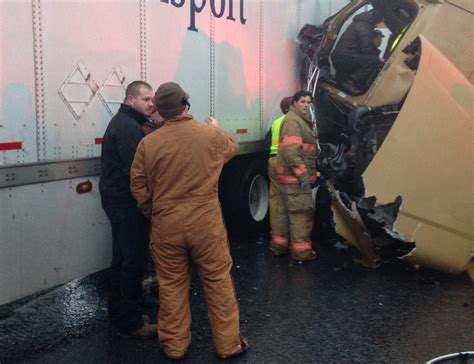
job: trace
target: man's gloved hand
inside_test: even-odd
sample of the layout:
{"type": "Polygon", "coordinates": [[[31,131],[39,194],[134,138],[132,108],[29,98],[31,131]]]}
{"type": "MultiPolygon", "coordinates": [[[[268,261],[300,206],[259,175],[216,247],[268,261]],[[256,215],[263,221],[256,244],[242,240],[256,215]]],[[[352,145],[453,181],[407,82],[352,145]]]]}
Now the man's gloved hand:
{"type": "Polygon", "coordinates": [[[312,188],[314,188],[321,185],[326,181],[326,177],[318,172],[318,175],[316,181],[312,184],[311,185],[312,188]]]}
{"type": "Polygon", "coordinates": [[[321,174],[321,175],[318,176],[316,181],[316,185],[320,185],[324,183],[326,181],[326,177],[325,176],[321,174]]]}
{"type": "Polygon", "coordinates": [[[300,188],[304,190],[309,189],[311,188],[310,183],[308,180],[304,180],[299,183],[300,188]]]}

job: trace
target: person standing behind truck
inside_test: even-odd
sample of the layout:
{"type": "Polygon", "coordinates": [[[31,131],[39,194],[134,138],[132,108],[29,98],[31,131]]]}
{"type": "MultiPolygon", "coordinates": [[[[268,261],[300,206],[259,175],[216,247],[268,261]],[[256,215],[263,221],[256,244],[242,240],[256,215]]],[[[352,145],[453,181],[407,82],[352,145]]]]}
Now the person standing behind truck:
{"type": "Polygon", "coordinates": [[[299,91],[293,95],[293,102],[281,125],[279,140],[279,150],[277,156],[277,179],[279,186],[278,203],[280,210],[277,223],[274,229],[270,248],[271,254],[280,255],[290,252],[293,259],[299,261],[306,261],[316,259],[316,254],[312,247],[311,236],[313,223],[314,207],[311,191],[311,186],[316,183],[317,176],[316,163],[317,142],[312,123],[308,118],[312,97],[311,93],[307,91],[299,91]]]}
{"type": "Polygon", "coordinates": [[[199,124],[189,113],[189,96],[177,83],[169,82],[161,85],[155,95],[155,107],[164,120],[163,126],[143,139],[138,146],[131,172],[131,190],[143,212],[152,219],[151,247],[155,262],[159,288],[158,338],[166,356],[172,359],[180,359],[184,357],[191,342],[191,317],[189,299],[191,264],[196,268],[204,288],[212,333],[217,353],[222,359],[239,354],[249,348],[246,339],[240,334],[239,313],[233,282],[230,272],[232,265],[227,235],[218,198],[218,181],[224,164],[236,155],[239,145],[233,137],[218,126],[217,120],[206,118],[207,125],[199,124]]]}
{"type": "Polygon", "coordinates": [[[130,190],[130,170],[137,146],[144,135],[143,126],[153,111],[153,91],[150,85],[142,81],[134,81],[127,86],[125,98],[117,113],[110,121],[103,137],[101,157],[101,173],[99,187],[103,208],[112,225],[112,263],[110,271],[111,290],[108,301],[108,311],[111,323],[118,329],[119,333],[135,336],[151,336],[155,334],[157,326],[149,323],[149,318],[142,315],[141,305],[142,293],[142,282],[146,261],[149,238],[149,222],[137,207],[137,203],[130,190]]]}
{"type": "Polygon", "coordinates": [[[273,235],[274,226],[276,226],[279,212],[278,203],[278,187],[276,169],[276,158],[278,151],[278,146],[280,130],[280,126],[292,103],[292,96],[290,96],[282,99],[280,103],[280,108],[283,114],[273,121],[271,128],[271,140],[270,153],[268,163],[268,175],[270,180],[269,197],[269,213],[271,231],[273,235]]]}

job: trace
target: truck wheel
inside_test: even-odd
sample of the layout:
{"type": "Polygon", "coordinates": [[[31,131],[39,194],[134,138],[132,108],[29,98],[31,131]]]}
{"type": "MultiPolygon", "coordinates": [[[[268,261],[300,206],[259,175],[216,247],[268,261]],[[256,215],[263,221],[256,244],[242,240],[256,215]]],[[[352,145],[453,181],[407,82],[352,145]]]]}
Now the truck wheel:
{"type": "Polygon", "coordinates": [[[267,214],[268,210],[268,182],[263,174],[255,174],[250,182],[250,186],[248,190],[248,208],[250,215],[254,221],[259,222],[263,221],[267,214]]]}
{"type": "Polygon", "coordinates": [[[220,196],[226,224],[230,233],[235,234],[255,232],[261,232],[268,224],[268,183],[266,158],[259,156],[240,156],[227,164],[222,174],[220,184],[220,196]]]}

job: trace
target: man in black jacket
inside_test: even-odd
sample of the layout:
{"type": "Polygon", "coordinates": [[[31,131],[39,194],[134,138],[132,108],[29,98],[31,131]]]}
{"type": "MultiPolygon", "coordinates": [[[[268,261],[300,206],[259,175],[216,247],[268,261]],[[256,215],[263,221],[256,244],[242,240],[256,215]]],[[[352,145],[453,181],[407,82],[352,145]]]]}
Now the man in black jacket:
{"type": "Polygon", "coordinates": [[[117,113],[111,120],[103,137],[101,159],[101,174],[99,186],[103,208],[112,225],[113,253],[110,277],[111,281],[111,291],[108,304],[108,311],[111,322],[121,333],[133,336],[153,336],[156,332],[156,325],[149,324],[149,318],[142,315],[141,305],[142,289],[141,284],[143,277],[148,252],[149,232],[149,222],[137,207],[137,203],[130,191],[130,170],[137,146],[145,134],[142,127],[153,111],[153,91],[150,85],[142,81],[134,81],[127,86],[125,98],[117,113]]]}
{"type": "Polygon", "coordinates": [[[374,26],[383,20],[382,16],[376,11],[371,11],[362,13],[354,17],[353,21],[341,37],[336,46],[331,56],[334,68],[336,69],[336,80],[344,90],[353,94],[357,94],[361,93],[367,89],[369,85],[367,83],[371,75],[377,68],[380,62],[379,56],[379,52],[376,52],[375,39],[377,35],[374,31],[374,26]]]}

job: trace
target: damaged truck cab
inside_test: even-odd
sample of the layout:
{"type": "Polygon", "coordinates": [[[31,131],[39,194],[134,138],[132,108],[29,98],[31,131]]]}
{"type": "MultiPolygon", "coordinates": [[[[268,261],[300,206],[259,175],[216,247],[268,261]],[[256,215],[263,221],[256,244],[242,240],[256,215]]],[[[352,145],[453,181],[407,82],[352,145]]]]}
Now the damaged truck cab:
{"type": "Polygon", "coordinates": [[[329,18],[321,26],[307,25],[300,31],[298,38],[304,58],[301,74],[306,88],[315,92],[315,115],[320,144],[319,169],[329,179],[326,187],[329,191],[337,233],[360,250],[360,262],[366,266],[375,267],[386,259],[402,258],[415,264],[452,273],[459,273],[473,268],[474,236],[474,140],[473,127],[474,91],[472,83],[474,78],[473,36],[474,32],[474,3],[468,0],[432,1],[424,0],[353,0],[339,12],[329,18]],[[331,61],[331,54],[344,31],[356,15],[373,9],[380,13],[384,20],[375,27],[384,34],[384,41],[380,47],[380,64],[368,81],[368,89],[356,95],[349,93],[336,82],[335,71],[331,61]]]}

